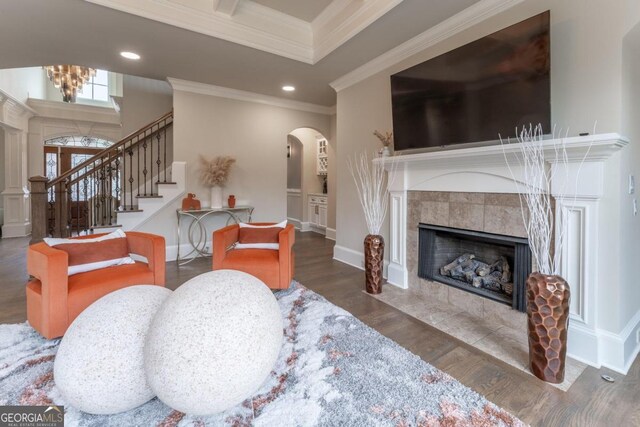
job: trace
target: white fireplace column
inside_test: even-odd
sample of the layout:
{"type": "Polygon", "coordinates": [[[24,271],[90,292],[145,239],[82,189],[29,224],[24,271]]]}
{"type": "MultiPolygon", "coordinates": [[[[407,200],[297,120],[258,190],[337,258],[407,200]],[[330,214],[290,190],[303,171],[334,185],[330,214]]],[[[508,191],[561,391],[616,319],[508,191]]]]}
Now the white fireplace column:
{"type": "Polygon", "coordinates": [[[2,234],[3,238],[24,236],[29,235],[31,231],[29,201],[28,179],[27,174],[27,157],[26,132],[15,130],[4,130],[5,160],[4,170],[5,178],[5,188],[1,194],[3,199],[4,213],[4,223],[2,227],[2,234]]]}
{"type": "Polygon", "coordinates": [[[0,132],[4,132],[4,165],[2,165],[5,181],[5,187],[0,194],[3,200],[4,218],[4,223],[2,227],[2,238],[17,237],[29,235],[31,231],[27,160],[28,156],[27,135],[29,119],[35,114],[34,110],[0,90],[0,132]]]}

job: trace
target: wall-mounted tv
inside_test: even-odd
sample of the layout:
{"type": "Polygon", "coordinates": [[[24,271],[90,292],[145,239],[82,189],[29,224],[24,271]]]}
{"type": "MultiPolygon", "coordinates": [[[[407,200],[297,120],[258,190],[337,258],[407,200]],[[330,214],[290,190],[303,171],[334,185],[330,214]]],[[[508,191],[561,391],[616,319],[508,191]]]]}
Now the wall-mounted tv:
{"type": "Polygon", "coordinates": [[[551,132],[550,79],[550,15],[547,11],[391,76],[394,141],[394,149],[399,150],[409,150],[498,140],[501,134],[503,138],[515,136],[515,127],[541,123],[545,134],[551,132]]]}

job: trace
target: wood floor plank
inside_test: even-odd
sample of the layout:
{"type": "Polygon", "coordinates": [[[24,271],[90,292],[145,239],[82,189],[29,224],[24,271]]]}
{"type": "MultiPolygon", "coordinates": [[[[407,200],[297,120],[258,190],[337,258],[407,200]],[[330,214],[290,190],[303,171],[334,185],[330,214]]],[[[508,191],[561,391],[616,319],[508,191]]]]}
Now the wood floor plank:
{"type": "MultiPolygon", "coordinates": [[[[640,426],[640,360],[636,360],[626,377],[605,369],[587,368],[567,392],[563,392],[396,309],[363,293],[364,275],[362,271],[332,259],[334,242],[310,232],[296,234],[296,280],[351,313],[371,327],[483,395],[496,404],[506,409],[524,421],[535,426],[575,426],[580,427],[603,426],[619,427],[640,426]],[[613,376],[617,381],[612,384],[603,381],[599,376],[604,373],[613,376]]],[[[27,279],[25,253],[29,239],[0,239],[0,323],[16,323],[26,321],[25,284],[27,279]]],[[[174,289],[187,280],[211,269],[211,258],[200,258],[182,267],[173,262],[166,264],[167,287],[174,289]]]]}

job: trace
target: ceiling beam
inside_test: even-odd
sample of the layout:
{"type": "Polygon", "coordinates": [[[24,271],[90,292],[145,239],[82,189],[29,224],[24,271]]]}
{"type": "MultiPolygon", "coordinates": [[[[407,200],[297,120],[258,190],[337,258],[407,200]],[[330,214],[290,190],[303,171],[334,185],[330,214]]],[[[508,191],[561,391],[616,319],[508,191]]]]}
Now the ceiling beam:
{"type": "Polygon", "coordinates": [[[213,4],[215,12],[221,13],[230,17],[234,15],[236,11],[241,0],[214,0],[213,4]]]}

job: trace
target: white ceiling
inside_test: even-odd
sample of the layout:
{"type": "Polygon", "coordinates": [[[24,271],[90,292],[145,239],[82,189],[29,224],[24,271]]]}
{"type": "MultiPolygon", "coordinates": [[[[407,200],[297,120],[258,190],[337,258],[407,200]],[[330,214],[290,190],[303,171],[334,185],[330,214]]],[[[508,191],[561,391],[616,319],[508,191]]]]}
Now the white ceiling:
{"type": "MultiPolygon", "coordinates": [[[[0,0],[0,69],[63,63],[84,65],[121,73],[163,80],[169,77],[220,86],[327,106],[335,105],[335,92],[328,84],[333,81],[478,2],[473,0],[334,0],[310,23],[249,0],[101,0],[0,0]],[[123,50],[135,51],[143,57],[139,62],[127,61],[118,55],[123,50]],[[154,10],[143,8],[150,5],[172,6],[169,11],[155,8],[154,19],[142,17],[154,10]],[[283,84],[293,84],[298,90],[285,94],[280,90],[283,84]],[[136,6],[138,10],[114,10],[113,5],[136,6]],[[257,34],[264,45],[250,42],[257,34]],[[109,7],[98,5],[98,1],[102,3],[111,3],[109,7]],[[302,33],[298,40],[289,36],[302,33]],[[269,29],[271,33],[260,30],[261,26],[269,29]],[[382,12],[397,1],[396,6],[382,12]]],[[[259,0],[291,13],[311,13],[316,0],[259,0]]],[[[324,5],[329,0],[317,0],[324,5]]]]}
{"type": "Polygon", "coordinates": [[[312,22],[328,5],[332,3],[332,0],[253,0],[254,2],[302,20],[308,22],[312,22]]]}

